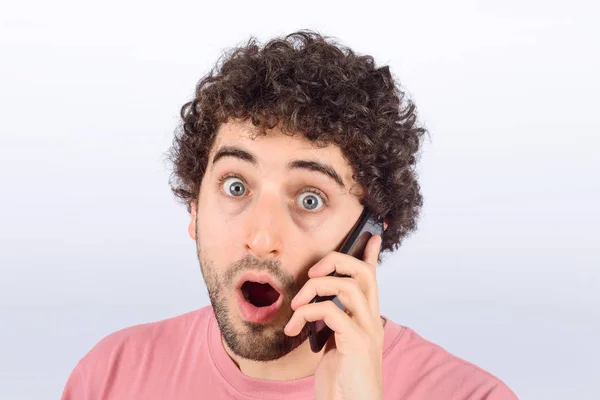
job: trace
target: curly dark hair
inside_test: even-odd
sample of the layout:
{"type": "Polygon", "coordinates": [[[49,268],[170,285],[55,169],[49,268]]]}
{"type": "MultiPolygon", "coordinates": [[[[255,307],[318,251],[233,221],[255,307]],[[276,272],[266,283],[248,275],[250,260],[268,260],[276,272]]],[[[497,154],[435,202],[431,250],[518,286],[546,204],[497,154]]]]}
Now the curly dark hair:
{"type": "Polygon", "coordinates": [[[177,130],[168,156],[173,168],[170,183],[173,193],[187,205],[188,213],[199,191],[201,181],[207,165],[210,151],[220,124],[230,120],[251,121],[262,133],[277,126],[286,134],[300,134],[317,146],[332,144],[339,146],[354,172],[353,177],[363,190],[360,203],[388,221],[388,227],[383,236],[382,252],[398,249],[404,237],[416,228],[416,220],[422,206],[422,198],[416,177],[415,164],[425,129],[417,124],[416,107],[394,81],[387,66],[377,68],[372,56],[359,54],[313,31],[302,30],[270,41],[261,48],[253,37],[244,45],[233,49],[222,56],[211,71],[197,83],[194,99],[183,105],[180,113],[182,120],[181,129],[177,130]]]}

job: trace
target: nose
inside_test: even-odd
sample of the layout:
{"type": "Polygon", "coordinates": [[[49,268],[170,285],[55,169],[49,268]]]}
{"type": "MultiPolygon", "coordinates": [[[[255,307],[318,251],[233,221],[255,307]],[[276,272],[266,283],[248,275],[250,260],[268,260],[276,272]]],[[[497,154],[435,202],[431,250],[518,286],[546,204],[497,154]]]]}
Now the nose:
{"type": "Polygon", "coordinates": [[[286,216],[283,201],[275,194],[263,192],[255,197],[250,209],[247,223],[246,246],[246,250],[251,254],[257,258],[264,259],[275,258],[279,256],[282,251],[284,223],[286,216]]]}

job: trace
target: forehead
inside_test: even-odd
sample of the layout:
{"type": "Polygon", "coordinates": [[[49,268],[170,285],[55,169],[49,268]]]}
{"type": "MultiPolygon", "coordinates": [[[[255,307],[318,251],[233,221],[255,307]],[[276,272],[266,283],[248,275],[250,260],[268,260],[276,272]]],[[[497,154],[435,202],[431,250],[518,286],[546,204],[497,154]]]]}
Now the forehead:
{"type": "Polygon", "coordinates": [[[324,147],[318,147],[299,133],[293,136],[285,134],[278,128],[267,130],[265,135],[261,134],[259,129],[248,122],[228,122],[221,125],[210,153],[211,162],[217,150],[226,145],[237,145],[252,153],[257,159],[259,165],[270,168],[283,168],[292,159],[307,159],[319,161],[331,165],[346,182],[353,182],[352,175],[352,168],[345,158],[340,147],[334,144],[329,144],[324,147]]]}

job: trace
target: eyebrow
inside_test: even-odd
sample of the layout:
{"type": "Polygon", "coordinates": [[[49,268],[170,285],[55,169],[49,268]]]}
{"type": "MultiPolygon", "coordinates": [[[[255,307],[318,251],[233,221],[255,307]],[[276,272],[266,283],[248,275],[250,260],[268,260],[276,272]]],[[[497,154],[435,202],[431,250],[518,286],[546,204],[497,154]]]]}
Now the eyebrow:
{"type": "MultiPolygon", "coordinates": [[[[301,169],[320,173],[335,181],[342,189],[345,188],[343,180],[333,167],[318,161],[310,160],[292,160],[287,165],[287,170],[297,169],[301,169]]],[[[237,146],[223,146],[216,152],[212,162],[211,171],[218,160],[228,157],[235,158],[252,164],[256,166],[259,164],[256,157],[249,152],[237,146]]]]}

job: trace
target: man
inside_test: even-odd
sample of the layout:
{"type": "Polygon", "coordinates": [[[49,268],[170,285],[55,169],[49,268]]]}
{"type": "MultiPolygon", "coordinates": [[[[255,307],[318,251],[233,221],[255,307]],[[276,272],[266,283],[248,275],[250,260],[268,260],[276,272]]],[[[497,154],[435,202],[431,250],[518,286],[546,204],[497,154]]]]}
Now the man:
{"type": "Polygon", "coordinates": [[[414,169],[424,129],[417,125],[415,108],[395,83],[387,67],[377,68],[371,56],[361,56],[315,33],[304,31],[270,41],[261,47],[252,41],[228,54],[221,64],[199,82],[194,99],[182,107],[183,123],[170,152],[174,168],[172,189],[190,211],[189,235],[196,243],[198,256],[212,305],[166,320],[127,328],[105,337],[78,363],[67,383],[62,400],[83,399],[407,399],[477,399],[498,400],[517,398],[499,379],[449,353],[379,313],[376,269],[381,253],[395,250],[407,234],[414,230],[422,201],[414,169]],[[371,237],[361,259],[336,252],[365,208],[383,219],[385,232],[371,237]],[[318,354],[309,347],[307,322],[322,321],[334,332],[318,354]],[[310,303],[315,296],[338,296],[346,311],[329,301],[310,303]],[[346,277],[329,276],[334,271],[346,277]]]}

